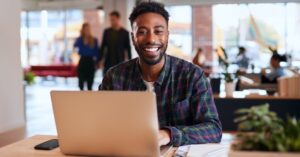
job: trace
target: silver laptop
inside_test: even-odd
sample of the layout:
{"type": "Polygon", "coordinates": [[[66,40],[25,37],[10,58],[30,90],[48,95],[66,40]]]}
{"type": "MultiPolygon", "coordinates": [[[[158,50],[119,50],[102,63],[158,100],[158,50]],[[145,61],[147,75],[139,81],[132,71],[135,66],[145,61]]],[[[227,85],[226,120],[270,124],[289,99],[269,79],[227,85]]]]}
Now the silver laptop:
{"type": "Polygon", "coordinates": [[[61,152],[65,154],[76,155],[101,156],[160,156],[157,136],[158,134],[158,124],[155,93],[149,92],[113,91],[99,91],[95,92],[87,91],[52,91],[51,96],[56,125],[61,152]]]}

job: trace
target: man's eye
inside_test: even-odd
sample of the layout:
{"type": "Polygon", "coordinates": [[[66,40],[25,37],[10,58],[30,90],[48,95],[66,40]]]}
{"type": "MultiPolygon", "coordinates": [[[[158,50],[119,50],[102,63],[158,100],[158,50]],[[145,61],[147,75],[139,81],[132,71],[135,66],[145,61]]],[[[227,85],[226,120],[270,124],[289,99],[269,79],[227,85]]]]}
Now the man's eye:
{"type": "Polygon", "coordinates": [[[138,31],[137,34],[140,35],[144,35],[148,32],[144,31],[138,31]]]}
{"type": "Polygon", "coordinates": [[[164,33],[163,31],[159,30],[155,31],[155,34],[159,34],[160,35],[164,33]]]}

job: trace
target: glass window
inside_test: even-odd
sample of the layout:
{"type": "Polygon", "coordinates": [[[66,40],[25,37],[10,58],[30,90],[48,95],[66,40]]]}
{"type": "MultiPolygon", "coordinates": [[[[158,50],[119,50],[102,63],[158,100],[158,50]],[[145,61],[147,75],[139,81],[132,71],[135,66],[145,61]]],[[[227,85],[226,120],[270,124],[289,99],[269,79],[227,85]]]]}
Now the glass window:
{"type": "Polygon", "coordinates": [[[170,33],[169,38],[169,44],[167,52],[170,54],[174,55],[181,58],[186,58],[186,56],[190,56],[192,53],[192,34],[191,30],[192,16],[192,10],[191,6],[170,6],[166,7],[170,15],[169,26],[170,33]]]}
{"type": "MultiPolygon", "coordinates": [[[[291,54],[295,62],[298,61],[299,63],[300,59],[300,43],[299,45],[300,37],[300,28],[299,30],[300,22],[300,4],[298,3],[288,3],[286,6],[286,23],[287,27],[286,34],[286,42],[287,52],[291,54]]],[[[300,67],[299,64],[298,66],[300,67]]]]}
{"type": "Polygon", "coordinates": [[[294,43],[300,39],[300,32],[298,28],[300,23],[299,4],[293,3],[274,3],[270,4],[229,4],[213,5],[213,41],[214,47],[223,46],[226,50],[229,56],[229,60],[234,61],[238,51],[237,46],[244,46],[247,50],[247,54],[250,59],[252,59],[251,63],[260,67],[265,67],[269,65],[269,59],[271,55],[269,48],[277,49],[280,54],[291,54],[295,60],[299,59],[299,53],[300,51],[299,44],[294,43]]]}
{"type": "Polygon", "coordinates": [[[83,10],[51,11],[44,10],[42,11],[37,11],[21,12],[21,46],[22,66],[32,65],[53,64],[62,64],[71,62],[71,58],[70,58],[73,47],[74,40],[79,36],[81,25],[83,21],[83,10]]]}

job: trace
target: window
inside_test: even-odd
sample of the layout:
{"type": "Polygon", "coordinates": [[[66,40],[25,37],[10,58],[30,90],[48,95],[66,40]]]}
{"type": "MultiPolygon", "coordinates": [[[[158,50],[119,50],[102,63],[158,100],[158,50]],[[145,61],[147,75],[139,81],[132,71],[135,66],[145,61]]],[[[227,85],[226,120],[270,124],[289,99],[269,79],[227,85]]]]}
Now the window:
{"type": "Polygon", "coordinates": [[[269,65],[269,59],[271,55],[270,51],[267,47],[277,48],[280,54],[288,54],[293,56],[294,60],[300,60],[300,45],[295,43],[300,40],[300,32],[297,28],[300,24],[300,12],[299,14],[300,4],[294,3],[273,3],[271,4],[230,4],[214,5],[213,8],[213,39],[214,47],[221,46],[225,47],[229,56],[229,60],[234,60],[237,53],[237,47],[242,46],[246,47],[248,57],[252,58],[252,64],[257,65],[260,67],[265,67],[269,65]]]}
{"type": "Polygon", "coordinates": [[[192,19],[191,21],[192,15],[192,10],[191,6],[168,6],[166,8],[170,14],[169,27],[170,32],[169,39],[168,53],[170,53],[173,55],[183,58],[192,54],[192,36],[191,27],[192,19]]]}
{"type": "Polygon", "coordinates": [[[57,64],[70,63],[70,57],[73,47],[73,43],[75,39],[79,36],[79,32],[83,21],[83,11],[79,10],[55,11],[48,11],[45,10],[41,11],[37,11],[21,12],[21,51],[22,65],[25,66],[30,65],[53,64],[57,64]]]}

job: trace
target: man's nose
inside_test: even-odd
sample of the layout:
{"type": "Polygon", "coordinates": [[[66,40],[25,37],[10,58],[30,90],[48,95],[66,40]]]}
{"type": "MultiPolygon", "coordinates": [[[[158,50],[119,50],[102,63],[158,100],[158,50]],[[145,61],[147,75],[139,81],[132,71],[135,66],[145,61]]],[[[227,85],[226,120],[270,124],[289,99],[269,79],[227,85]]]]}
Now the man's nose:
{"type": "Polygon", "coordinates": [[[149,32],[147,35],[147,42],[150,43],[156,43],[157,39],[157,37],[153,32],[149,32]]]}

